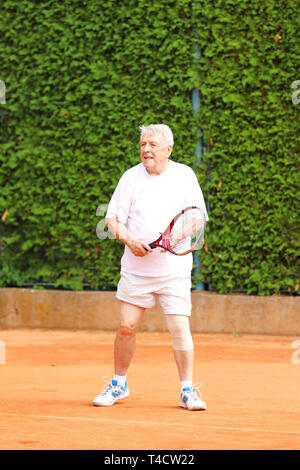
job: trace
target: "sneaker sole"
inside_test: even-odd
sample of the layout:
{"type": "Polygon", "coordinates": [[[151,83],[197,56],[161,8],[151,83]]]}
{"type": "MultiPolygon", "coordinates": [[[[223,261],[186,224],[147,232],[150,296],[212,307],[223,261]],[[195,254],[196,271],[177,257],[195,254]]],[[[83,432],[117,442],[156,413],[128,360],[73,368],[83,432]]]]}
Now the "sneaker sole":
{"type": "Polygon", "coordinates": [[[191,411],[203,411],[207,409],[206,405],[202,405],[200,408],[199,406],[191,407],[189,408],[186,404],[182,403],[181,402],[180,407],[181,407],[185,409],[187,409],[191,411]]]}
{"type": "Polygon", "coordinates": [[[114,405],[116,401],[124,399],[128,397],[129,395],[129,390],[127,391],[119,397],[117,397],[113,403],[106,403],[106,404],[102,402],[103,403],[101,403],[94,401],[93,400],[93,405],[101,407],[110,406],[114,405]]]}

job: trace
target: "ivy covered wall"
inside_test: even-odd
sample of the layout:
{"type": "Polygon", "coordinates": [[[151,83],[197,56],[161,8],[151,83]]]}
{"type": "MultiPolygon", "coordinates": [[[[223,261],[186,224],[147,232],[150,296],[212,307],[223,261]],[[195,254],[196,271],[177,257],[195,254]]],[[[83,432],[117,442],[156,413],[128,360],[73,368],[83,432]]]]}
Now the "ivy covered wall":
{"type": "Polygon", "coordinates": [[[111,287],[117,284],[123,245],[118,241],[96,236],[96,227],[102,227],[105,208],[121,174],[139,161],[139,125],[160,122],[170,125],[176,138],[172,159],[192,166],[198,176],[210,213],[204,249],[199,253],[201,268],[194,281],[200,280],[210,290],[264,295],[282,292],[292,294],[299,291],[297,264],[298,174],[296,170],[299,153],[299,105],[292,103],[292,83],[299,78],[299,28],[297,24],[296,2],[291,0],[229,1],[146,0],[32,1],[4,0],[1,7],[0,36],[0,78],[6,85],[6,102],[0,105],[1,138],[0,157],[0,238],[0,286],[40,285],[74,289],[111,287]],[[195,89],[199,92],[200,109],[195,113],[192,98],[195,89]],[[195,150],[200,138],[203,151],[197,164],[195,150]]]}

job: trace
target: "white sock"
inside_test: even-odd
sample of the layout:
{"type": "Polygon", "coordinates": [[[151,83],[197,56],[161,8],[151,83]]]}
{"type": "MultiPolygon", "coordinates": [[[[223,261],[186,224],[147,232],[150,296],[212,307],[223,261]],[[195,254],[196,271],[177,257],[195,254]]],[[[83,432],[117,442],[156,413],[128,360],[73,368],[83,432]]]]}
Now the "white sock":
{"type": "Polygon", "coordinates": [[[192,381],[181,381],[181,389],[188,387],[192,387],[192,381]]]}
{"type": "Polygon", "coordinates": [[[114,374],[113,380],[116,380],[119,386],[124,387],[126,382],[127,375],[123,376],[121,376],[114,374]]]}

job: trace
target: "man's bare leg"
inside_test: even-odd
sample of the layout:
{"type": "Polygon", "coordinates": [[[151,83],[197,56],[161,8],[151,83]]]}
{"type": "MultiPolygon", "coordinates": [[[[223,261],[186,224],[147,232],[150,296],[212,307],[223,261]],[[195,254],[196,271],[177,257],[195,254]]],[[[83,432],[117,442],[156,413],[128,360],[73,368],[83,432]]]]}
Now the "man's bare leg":
{"type": "Polygon", "coordinates": [[[145,309],[141,307],[121,301],[120,324],[115,338],[114,347],[114,354],[115,374],[121,376],[125,376],[135,352],[136,346],[136,335],[142,320],[145,309]]]}
{"type": "Polygon", "coordinates": [[[181,383],[183,381],[192,381],[193,379],[194,356],[194,349],[185,350],[183,351],[179,350],[175,350],[173,349],[175,360],[177,366],[180,379],[181,383]]]}
{"type": "Polygon", "coordinates": [[[143,315],[145,309],[134,305],[123,302],[121,302],[121,310],[119,327],[115,338],[114,349],[114,353],[115,371],[114,378],[110,384],[107,384],[102,392],[94,398],[93,404],[96,406],[112,406],[116,401],[129,397],[129,390],[126,381],[127,371],[135,351],[136,343],[136,333],[140,325],[143,315]]]}

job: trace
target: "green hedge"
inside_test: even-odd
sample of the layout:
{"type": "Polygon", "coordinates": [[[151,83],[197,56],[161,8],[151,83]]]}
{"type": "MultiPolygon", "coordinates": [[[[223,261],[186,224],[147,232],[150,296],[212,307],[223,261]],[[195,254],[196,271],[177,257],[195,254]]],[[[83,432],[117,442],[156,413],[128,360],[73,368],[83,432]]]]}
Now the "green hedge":
{"type": "Polygon", "coordinates": [[[297,199],[295,166],[299,136],[297,131],[299,108],[291,102],[291,84],[297,79],[299,34],[296,25],[296,4],[292,1],[211,1],[161,0],[90,1],[67,0],[63,2],[50,1],[6,0],[1,5],[0,42],[0,79],[6,83],[6,105],[0,105],[1,117],[0,183],[1,249],[0,286],[49,284],[59,288],[82,289],[115,286],[119,276],[119,263],[123,248],[120,242],[108,239],[98,240],[95,228],[102,218],[99,206],[107,204],[118,179],[125,170],[139,161],[139,125],[160,121],[170,125],[175,135],[174,159],[192,166],[197,174],[210,210],[205,249],[200,254],[202,266],[198,277],[210,289],[222,292],[242,291],[249,294],[292,293],[297,292],[296,251],[296,229],[297,199]],[[199,164],[195,165],[195,150],[198,140],[198,129],[202,129],[203,157],[199,164]],[[192,104],[192,91],[199,88],[201,105],[195,116],[192,104]],[[195,64],[195,50],[199,47],[202,54],[195,64]]]}
{"type": "Polygon", "coordinates": [[[296,169],[299,158],[299,107],[292,103],[292,83],[300,76],[299,25],[295,2],[291,0],[283,1],[241,1],[197,1],[198,44],[202,49],[202,55],[197,64],[197,83],[201,93],[202,104],[198,119],[210,151],[206,156],[207,172],[209,176],[208,186],[211,221],[208,225],[207,241],[201,274],[208,279],[212,288],[222,292],[241,290],[250,294],[267,294],[281,292],[293,293],[299,290],[299,264],[297,270],[297,255],[299,251],[299,240],[297,226],[299,219],[299,174],[296,169]]]}

